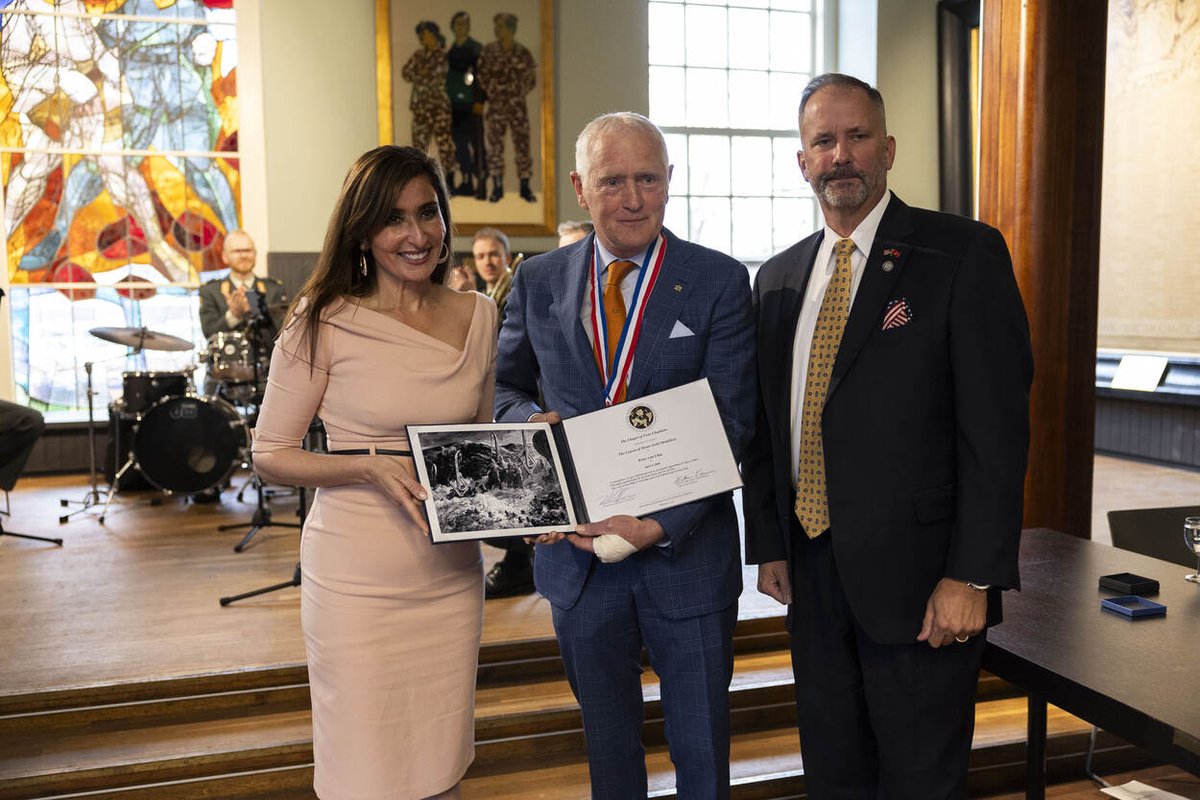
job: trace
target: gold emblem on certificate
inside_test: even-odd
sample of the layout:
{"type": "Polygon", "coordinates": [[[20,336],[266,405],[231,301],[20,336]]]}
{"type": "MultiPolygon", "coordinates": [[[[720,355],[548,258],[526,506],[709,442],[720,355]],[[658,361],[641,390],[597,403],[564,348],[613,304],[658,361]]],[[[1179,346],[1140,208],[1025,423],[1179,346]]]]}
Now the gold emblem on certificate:
{"type": "Polygon", "coordinates": [[[648,406],[644,405],[637,405],[629,412],[628,421],[631,427],[639,430],[643,430],[649,428],[654,423],[655,417],[654,411],[648,406]]]}

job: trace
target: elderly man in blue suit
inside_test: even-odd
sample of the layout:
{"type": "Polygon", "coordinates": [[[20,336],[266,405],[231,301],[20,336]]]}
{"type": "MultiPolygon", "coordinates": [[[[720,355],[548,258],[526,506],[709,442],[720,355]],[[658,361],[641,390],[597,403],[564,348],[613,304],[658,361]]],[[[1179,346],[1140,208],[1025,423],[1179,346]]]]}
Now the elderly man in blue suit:
{"type": "MultiPolygon", "coordinates": [[[[496,418],[503,421],[541,420],[554,422],[707,377],[736,458],[748,440],[755,411],[754,338],[747,270],[730,257],[678,238],[662,227],[671,171],[665,142],[657,126],[641,115],[622,111],[597,117],[578,135],[573,181],[579,205],[590,213],[596,231],[581,241],[524,262],[513,283],[497,357],[496,418]]],[[[553,619],[570,684],[582,708],[593,797],[624,800],[646,796],[647,781],[642,740],[641,650],[644,645],[660,682],[668,743],[681,799],[729,797],[729,687],[733,661],[732,636],[742,584],[737,523],[730,493],[642,517],[616,516],[567,532],[539,537],[534,565],[537,588],[553,606],[553,619]]]]}

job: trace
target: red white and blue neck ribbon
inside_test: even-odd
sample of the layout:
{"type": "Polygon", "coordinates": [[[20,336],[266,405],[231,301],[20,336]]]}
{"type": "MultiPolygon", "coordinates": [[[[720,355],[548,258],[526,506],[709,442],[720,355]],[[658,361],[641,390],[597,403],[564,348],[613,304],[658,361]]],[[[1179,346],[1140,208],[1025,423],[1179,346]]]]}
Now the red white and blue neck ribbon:
{"type": "Polygon", "coordinates": [[[661,234],[648,250],[639,270],[638,278],[617,345],[612,371],[608,372],[609,359],[607,320],[603,308],[604,282],[601,275],[604,270],[597,245],[593,248],[591,274],[591,317],[594,347],[594,351],[605,387],[605,406],[614,404],[621,387],[627,386],[633,358],[641,328],[646,305],[660,273],[666,250],[666,236],[661,234]]]}

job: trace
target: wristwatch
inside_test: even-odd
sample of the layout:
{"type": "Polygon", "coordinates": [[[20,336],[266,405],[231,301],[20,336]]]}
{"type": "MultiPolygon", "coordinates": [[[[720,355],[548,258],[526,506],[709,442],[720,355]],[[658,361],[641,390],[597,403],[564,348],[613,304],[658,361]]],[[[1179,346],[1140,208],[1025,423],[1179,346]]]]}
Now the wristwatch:
{"type": "Polygon", "coordinates": [[[981,584],[970,581],[966,581],[966,585],[971,589],[976,591],[985,592],[991,588],[990,584],[981,584]]]}

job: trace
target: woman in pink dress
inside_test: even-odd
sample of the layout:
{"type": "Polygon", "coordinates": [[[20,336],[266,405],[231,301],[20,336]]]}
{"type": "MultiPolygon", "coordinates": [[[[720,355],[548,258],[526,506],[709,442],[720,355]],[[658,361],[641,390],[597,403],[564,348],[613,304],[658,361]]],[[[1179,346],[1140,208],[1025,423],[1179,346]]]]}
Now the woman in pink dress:
{"type": "Polygon", "coordinates": [[[313,712],[316,793],[323,800],[387,800],[460,797],[458,784],[474,756],[474,693],[483,604],[481,555],[477,542],[431,545],[420,505],[426,494],[416,479],[405,433],[405,424],[491,421],[494,381],[496,310],[492,301],[475,292],[457,292],[442,285],[451,260],[451,224],[444,175],[436,162],[414,148],[386,146],[365,153],[349,171],[331,219],[321,254],[277,341],[253,446],[255,470],[269,482],[319,487],[303,530],[301,618],[305,636],[313,712]],[[314,416],[321,417],[328,437],[328,455],[304,451],[300,444],[314,416]]]}

